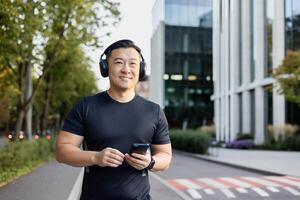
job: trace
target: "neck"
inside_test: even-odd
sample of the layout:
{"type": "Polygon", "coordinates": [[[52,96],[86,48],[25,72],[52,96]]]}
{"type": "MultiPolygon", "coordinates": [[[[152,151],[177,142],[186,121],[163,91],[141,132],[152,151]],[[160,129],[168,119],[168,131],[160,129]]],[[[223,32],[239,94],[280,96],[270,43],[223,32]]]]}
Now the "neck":
{"type": "Polygon", "coordinates": [[[124,103],[128,102],[132,100],[134,98],[135,94],[134,90],[120,91],[113,90],[111,87],[109,90],[107,90],[108,95],[113,99],[119,102],[124,103]]]}

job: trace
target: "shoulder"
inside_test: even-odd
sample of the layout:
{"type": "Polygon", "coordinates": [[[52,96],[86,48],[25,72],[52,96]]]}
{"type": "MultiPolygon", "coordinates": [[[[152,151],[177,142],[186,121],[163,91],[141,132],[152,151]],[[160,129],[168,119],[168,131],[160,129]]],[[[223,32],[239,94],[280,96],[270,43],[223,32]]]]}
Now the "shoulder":
{"type": "Polygon", "coordinates": [[[100,101],[104,101],[106,98],[105,99],[105,95],[106,97],[105,92],[102,92],[98,93],[94,95],[89,96],[85,96],[80,99],[80,103],[83,103],[81,104],[86,105],[96,103],[100,101]]]}
{"type": "Polygon", "coordinates": [[[145,97],[143,97],[139,95],[137,95],[137,100],[139,104],[148,108],[152,109],[159,110],[160,108],[159,104],[156,103],[144,98],[145,97]]]}

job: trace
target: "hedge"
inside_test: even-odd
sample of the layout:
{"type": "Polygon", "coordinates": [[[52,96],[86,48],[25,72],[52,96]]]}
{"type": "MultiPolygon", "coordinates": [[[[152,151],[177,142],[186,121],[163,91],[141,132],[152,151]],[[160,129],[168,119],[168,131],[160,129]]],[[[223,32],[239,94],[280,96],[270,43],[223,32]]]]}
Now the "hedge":
{"type": "Polygon", "coordinates": [[[170,136],[172,147],[176,149],[190,152],[195,153],[206,154],[211,141],[211,134],[203,132],[201,132],[198,130],[187,130],[173,129],[175,130],[170,130],[170,136]]]}
{"type": "Polygon", "coordinates": [[[52,159],[54,154],[54,146],[55,140],[53,137],[51,141],[47,141],[47,140],[43,138],[36,141],[30,141],[28,140],[12,142],[8,143],[5,147],[0,150],[0,186],[14,179],[31,171],[40,164],[44,161],[52,159]]]}

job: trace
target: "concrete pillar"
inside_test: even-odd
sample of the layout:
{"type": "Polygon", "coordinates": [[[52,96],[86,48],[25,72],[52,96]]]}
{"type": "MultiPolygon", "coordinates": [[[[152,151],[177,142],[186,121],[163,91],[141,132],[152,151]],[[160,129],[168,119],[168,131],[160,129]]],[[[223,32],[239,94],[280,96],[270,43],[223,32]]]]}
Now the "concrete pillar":
{"type": "Polygon", "coordinates": [[[239,75],[238,72],[239,64],[240,66],[239,60],[240,44],[239,46],[240,38],[240,34],[239,30],[240,26],[240,16],[239,5],[240,1],[238,0],[231,0],[231,6],[230,11],[231,15],[230,26],[230,80],[231,89],[230,96],[230,136],[231,140],[235,139],[238,132],[239,126],[239,113],[238,96],[235,92],[238,86],[239,75]]]}
{"type": "MultiPolygon", "coordinates": [[[[267,63],[265,59],[266,57],[266,42],[265,22],[266,18],[265,7],[265,1],[258,0],[254,0],[253,9],[255,18],[253,16],[254,23],[253,28],[254,28],[253,32],[254,36],[254,49],[255,71],[255,82],[259,84],[263,79],[266,66],[267,63]]],[[[265,113],[264,94],[264,90],[261,86],[255,87],[255,130],[255,143],[260,144],[264,142],[265,138],[265,113]]]]}
{"type": "MultiPolygon", "coordinates": [[[[251,0],[243,0],[241,5],[242,13],[241,17],[242,19],[242,28],[241,32],[242,46],[241,52],[242,50],[242,60],[241,58],[242,66],[242,85],[243,87],[247,87],[250,83],[250,74],[251,54],[252,49],[251,46],[251,32],[250,28],[251,24],[250,16],[251,0]]],[[[250,133],[250,95],[249,91],[244,91],[242,94],[242,120],[243,118],[242,127],[242,132],[249,133],[250,133]]]]}
{"type": "MultiPolygon", "coordinates": [[[[274,2],[274,13],[273,34],[273,67],[274,69],[278,67],[282,62],[284,58],[285,54],[285,22],[284,9],[285,5],[284,4],[284,0],[277,0],[275,1],[274,2]]],[[[280,126],[285,124],[285,99],[283,95],[277,94],[276,87],[273,91],[273,125],[276,126],[280,125],[280,126]]]]}

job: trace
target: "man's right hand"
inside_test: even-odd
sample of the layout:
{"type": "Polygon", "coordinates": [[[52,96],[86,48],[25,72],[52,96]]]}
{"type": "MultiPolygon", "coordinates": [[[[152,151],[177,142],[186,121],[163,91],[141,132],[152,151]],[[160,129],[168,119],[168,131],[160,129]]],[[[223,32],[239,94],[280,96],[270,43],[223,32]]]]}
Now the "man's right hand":
{"type": "Polygon", "coordinates": [[[119,151],[119,150],[107,147],[108,148],[106,148],[99,152],[97,152],[93,155],[91,159],[93,164],[98,165],[102,167],[117,167],[121,165],[123,163],[125,155],[119,151]]]}

